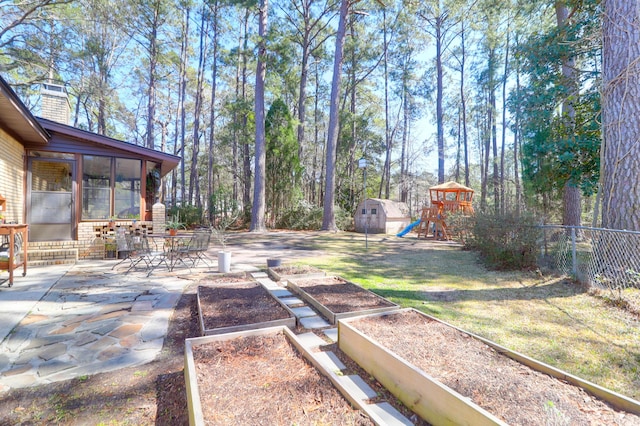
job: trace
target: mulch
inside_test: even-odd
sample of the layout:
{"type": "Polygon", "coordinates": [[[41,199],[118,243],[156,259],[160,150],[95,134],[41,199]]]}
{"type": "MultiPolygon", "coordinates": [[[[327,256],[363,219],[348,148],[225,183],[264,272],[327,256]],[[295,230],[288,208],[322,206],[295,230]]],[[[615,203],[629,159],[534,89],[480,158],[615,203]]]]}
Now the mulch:
{"type": "Polygon", "coordinates": [[[534,370],[501,354],[482,342],[445,324],[433,320],[412,311],[359,319],[349,323],[382,346],[462,395],[470,398],[477,404],[509,424],[536,426],[542,424],[602,425],[640,425],[640,417],[617,410],[578,387],[534,370]]]}

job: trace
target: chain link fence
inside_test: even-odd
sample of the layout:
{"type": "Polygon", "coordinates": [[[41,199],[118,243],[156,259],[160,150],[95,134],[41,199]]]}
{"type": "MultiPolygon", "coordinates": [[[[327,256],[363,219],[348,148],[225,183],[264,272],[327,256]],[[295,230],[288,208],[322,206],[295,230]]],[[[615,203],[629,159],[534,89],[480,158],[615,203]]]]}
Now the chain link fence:
{"type": "Polygon", "coordinates": [[[541,268],[546,268],[575,277],[578,281],[591,287],[607,292],[609,297],[618,303],[625,303],[635,311],[640,313],[640,232],[583,227],[573,227],[546,225],[542,227],[542,238],[539,264],[541,268]]]}

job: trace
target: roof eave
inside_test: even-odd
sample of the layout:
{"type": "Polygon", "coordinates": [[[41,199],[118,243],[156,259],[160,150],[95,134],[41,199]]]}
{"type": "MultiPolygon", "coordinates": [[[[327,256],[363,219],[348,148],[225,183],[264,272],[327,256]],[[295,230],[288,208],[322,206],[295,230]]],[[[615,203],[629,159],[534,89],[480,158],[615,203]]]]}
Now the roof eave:
{"type": "Polygon", "coordinates": [[[48,143],[50,136],[15,93],[7,82],[0,75],[0,122],[7,131],[13,134],[19,142],[23,144],[27,143],[43,145],[48,143]]]}
{"type": "Polygon", "coordinates": [[[47,130],[74,138],[88,141],[112,148],[126,151],[138,154],[150,160],[159,162],[161,165],[161,176],[164,176],[172,171],[181,161],[181,157],[148,148],[87,131],[42,118],[37,119],[42,125],[47,130]]]}

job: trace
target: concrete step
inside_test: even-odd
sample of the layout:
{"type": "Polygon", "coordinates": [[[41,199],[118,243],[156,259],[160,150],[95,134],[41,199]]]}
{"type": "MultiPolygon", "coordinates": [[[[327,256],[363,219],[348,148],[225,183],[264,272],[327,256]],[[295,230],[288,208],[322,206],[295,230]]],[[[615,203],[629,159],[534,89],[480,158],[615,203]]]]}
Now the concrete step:
{"type": "Polygon", "coordinates": [[[367,405],[366,410],[376,424],[389,426],[400,425],[413,425],[413,423],[387,402],[382,403],[367,405]]]}
{"type": "Polygon", "coordinates": [[[36,248],[30,248],[27,250],[28,262],[28,266],[41,266],[50,265],[73,264],[77,263],[78,259],[78,248],[52,248],[48,249],[36,248]]]}

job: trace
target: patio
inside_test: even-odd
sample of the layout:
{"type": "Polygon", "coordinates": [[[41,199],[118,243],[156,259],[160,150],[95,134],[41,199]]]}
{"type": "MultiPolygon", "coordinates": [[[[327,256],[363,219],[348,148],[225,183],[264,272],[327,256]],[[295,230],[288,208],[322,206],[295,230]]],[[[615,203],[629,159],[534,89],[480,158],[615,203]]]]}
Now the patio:
{"type": "MultiPolygon", "coordinates": [[[[13,287],[7,287],[7,282],[0,285],[0,369],[0,392],[13,388],[43,384],[147,363],[155,359],[161,350],[171,314],[183,291],[192,281],[218,275],[216,264],[209,267],[201,263],[191,269],[178,267],[171,272],[165,269],[158,270],[148,277],[146,271],[127,271],[127,265],[112,270],[115,260],[83,260],[74,265],[60,265],[29,267],[26,277],[16,276],[13,287]]],[[[300,234],[279,232],[260,235],[241,233],[232,235],[230,243],[233,252],[232,272],[256,271],[266,266],[266,259],[277,255],[289,261],[320,253],[295,246],[292,241],[300,238],[300,234]],[[246,240],[240,245],[233,245],[233,239],[246,240]]],[[[211,244],[207,256],[215,261],[218,248],[211,244]]]]}

